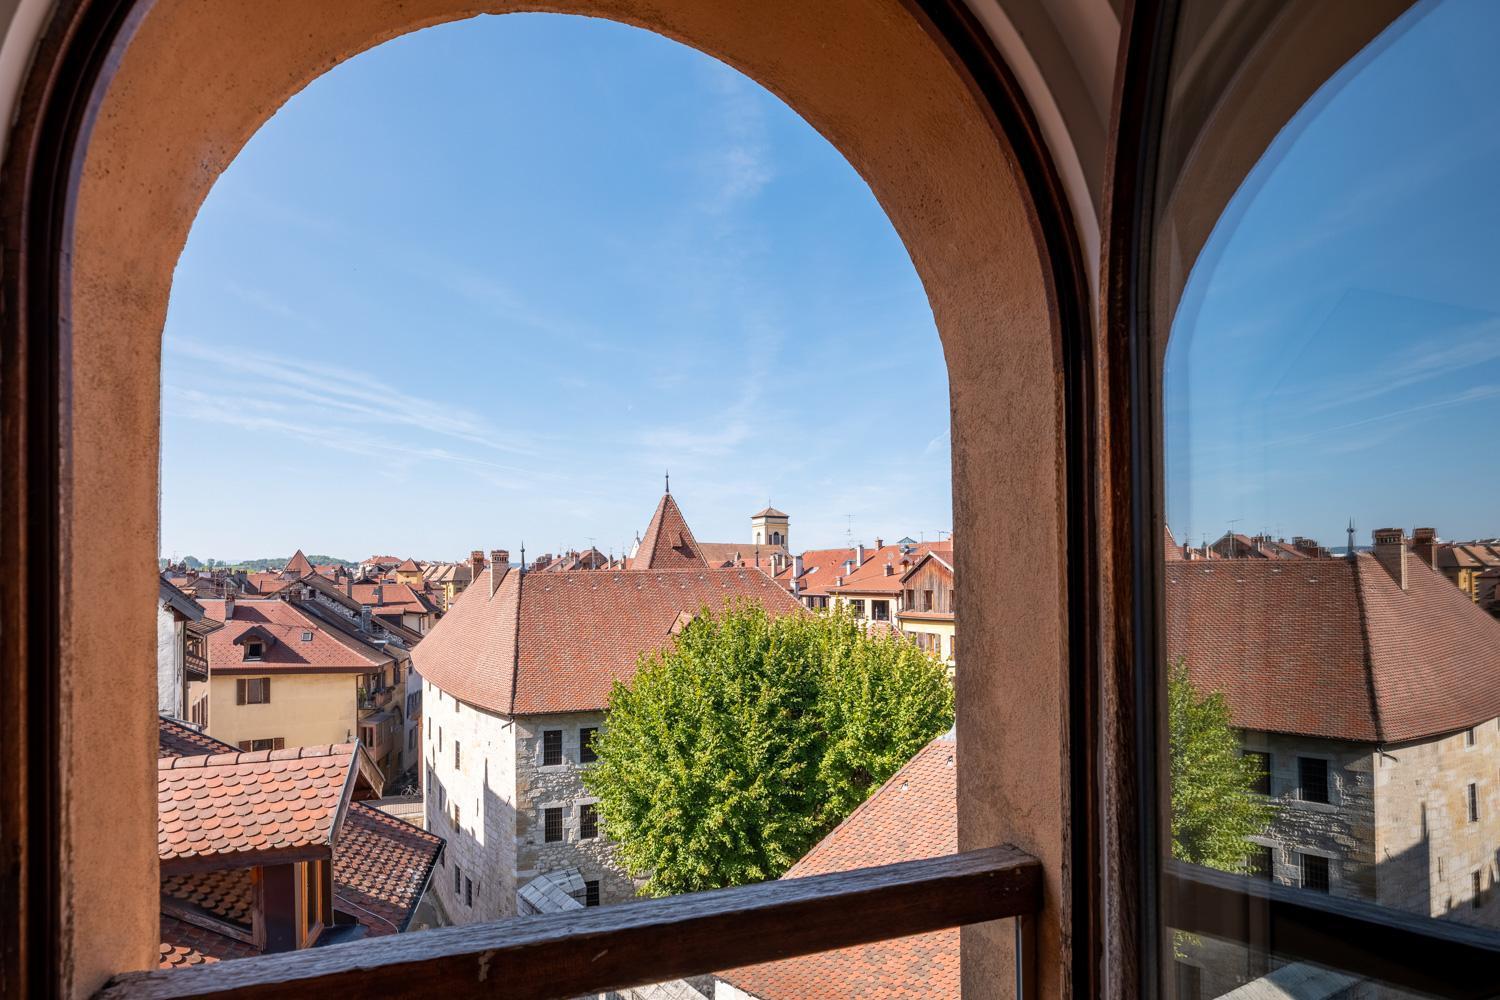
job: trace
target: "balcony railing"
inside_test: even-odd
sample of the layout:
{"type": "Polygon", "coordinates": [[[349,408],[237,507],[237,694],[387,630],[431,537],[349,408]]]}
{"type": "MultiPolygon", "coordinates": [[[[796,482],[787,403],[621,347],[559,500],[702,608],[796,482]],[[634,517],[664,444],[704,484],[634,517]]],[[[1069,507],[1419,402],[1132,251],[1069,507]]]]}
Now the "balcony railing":
{"type": "Polygon", "coordinates": [[[1041,905],[1041,863],[1013,847],[998,847],[879,867],[629,903],[585,911],[531,916],[187,968],[118,975],[99,996],[113,1000],[180,997],[381,996],[505,997],[509,1000],[530,1000],[600,993],[1008,917],[1017,917],[1018,993],[1029,993],[1034,915],[1041,905]]]}

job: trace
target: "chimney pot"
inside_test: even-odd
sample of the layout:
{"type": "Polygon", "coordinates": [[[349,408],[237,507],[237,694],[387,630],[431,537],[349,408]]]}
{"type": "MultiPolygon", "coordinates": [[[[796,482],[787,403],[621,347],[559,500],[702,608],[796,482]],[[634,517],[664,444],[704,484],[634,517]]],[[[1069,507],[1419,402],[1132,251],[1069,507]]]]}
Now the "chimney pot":
{"type": "Polygon", "coordinates": [[[226,622],[233,620],[235,607],[234,593],[226,592],[224,600],[224,613],[226,622]]]}
{"type": "Polygon", "coordinates": [[[855,567],[858,568],[864,564],[866,556],[866,552],[864,544],[862,542],[857,545],[856,552],[855,567]]]}
{"type": "Polygon", "coordinates": [[[1420,527],[1413,530],[1413,552],[1428,566],[1432,568],[1435,564],[1435,557],[1437,545],[1437,537],[1435,529],[1430,527],[1420,527]]]}

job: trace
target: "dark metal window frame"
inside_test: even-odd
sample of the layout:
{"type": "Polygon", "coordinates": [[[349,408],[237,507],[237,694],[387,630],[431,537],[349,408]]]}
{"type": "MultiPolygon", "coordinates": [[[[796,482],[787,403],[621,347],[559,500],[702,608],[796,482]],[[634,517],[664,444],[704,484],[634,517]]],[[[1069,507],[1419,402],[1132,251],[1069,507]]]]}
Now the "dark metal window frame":
{"type": "Polygon", "coordinates": [[[1131,717],[1130,739],[1139,777],[1130,811],[1135,823],[1138,905],[1126,911],[1136,936],[1136,987],[1141,996],[1163,996],[1162,974],[1169,956],[1165,926],[1241,943],[1281,957],[1356,971],[1372,979],[1442,997],[1473,998],[1494,996],[1500,946],[1494,931],[1406,914],[1370,903],[1164,860],[1169,828],[1165,811],[1164,709],[1161,667],[1163,532],[1162,414],[1151,339],[1151,272],[1156,168],[1180,0],[1135,0],[1122,40],[1114,157],[1109,196],[1112,210],[1104,236],[1107,276],[1103,290],[1111,425],[1129,429],[1111,443],[1117,467],[1129,470],[1129,492],[1115,507],[1130,532],[1115,540],[1115,551],[1131,569],[1129,579],[1116,593],[1130,608],[1129,676],[1113,691],[1131,717]]]}

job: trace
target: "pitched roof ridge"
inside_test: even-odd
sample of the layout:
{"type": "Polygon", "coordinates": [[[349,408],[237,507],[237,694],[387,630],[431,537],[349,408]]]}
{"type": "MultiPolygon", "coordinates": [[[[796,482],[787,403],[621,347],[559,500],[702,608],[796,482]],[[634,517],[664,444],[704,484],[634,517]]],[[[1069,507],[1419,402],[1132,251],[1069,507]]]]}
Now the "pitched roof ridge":
{"type": "Polygon", "coordinates": [[[1377,682],[1368,612],[1364,590],[1360,555],[1356,553],[1355,558],[1351,560],[1351,577],[1358,618],[1358,632],[1375,739],[1376,745],[1384,744],[1385,740],[1379,688],[1377,682]]]}

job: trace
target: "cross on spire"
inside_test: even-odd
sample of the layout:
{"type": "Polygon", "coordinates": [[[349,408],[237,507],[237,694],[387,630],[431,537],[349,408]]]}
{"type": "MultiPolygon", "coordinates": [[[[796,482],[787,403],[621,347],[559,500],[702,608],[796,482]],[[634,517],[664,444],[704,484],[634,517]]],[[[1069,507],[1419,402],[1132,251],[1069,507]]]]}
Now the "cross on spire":
{"type": "Polygon", "coordinates": [[[665,493],[670,494],[670,474],[669,470],[666,470],[665,475],[665,493]]]}

